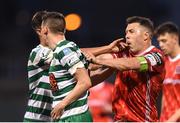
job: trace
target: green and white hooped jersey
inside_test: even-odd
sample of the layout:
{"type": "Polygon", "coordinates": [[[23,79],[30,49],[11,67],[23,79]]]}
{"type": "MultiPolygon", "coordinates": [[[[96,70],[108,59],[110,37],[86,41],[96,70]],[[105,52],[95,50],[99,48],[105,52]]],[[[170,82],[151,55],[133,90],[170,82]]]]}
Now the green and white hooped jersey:
{"type": "Polygon", "coordinates": [[[28,62],[28,71],[29,89],[29,97],[28,104],[24,118],[25,121],[52,121],[50,115],[50,113],[52,109],[52,100],[53,102],[52,92],[50,86],[48,73],[49,71],[49,65],[53,57],[53,53],[52,50],[41,45],[39,45],[31,51],[28,62]]]}
{"type": "MultiPolygon", "coordinates": [[[[88,66],[88,64],[85,57],[81,52],[81,51],[74,42],[70,42],[70,41],[65,40],[59,43],[54,51],[54,56],[50,66],[49,72],[51,87],[53,91],[53,98],[54,96],[53,103],[53,107],[57,104],[64,98],[68,95],[75,86],[76,85],[76,81],[73,75],[76,72],[77,68],[87,68],[88,66]]],[[[81,114],[87,111],[88,109],[87,100],[89,93],[87,90],[80,98],[72,103],[66,107],[60,119],[67,118],[67,117],[79,114],[81,114]]]]}

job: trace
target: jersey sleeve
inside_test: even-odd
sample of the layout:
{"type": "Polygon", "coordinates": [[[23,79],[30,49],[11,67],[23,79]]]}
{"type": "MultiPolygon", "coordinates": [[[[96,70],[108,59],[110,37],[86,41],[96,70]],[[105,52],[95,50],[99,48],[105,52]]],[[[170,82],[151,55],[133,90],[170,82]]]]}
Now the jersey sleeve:
{"type": "Polygon", "coordinates": [[[47,48],[41,48],[37,49],[31,52],[30,57],[31,58],[29,58],[32,64],[39,67],[43,66],[47,64],[51,64],[50,63],[53,57],[53,51],[51,49],[47,48]]]}
{"type": "Polygon", "coordinates": [[[44,62],[44,64],[50,64],[53,57],[53,51],[52,50],[48,48],[44,48],[42,52],[42,59],[44,62]]]}
{"type": "Polygon", "coordinates": [[[59,54],[59,57],[61,65],[66,68],[71,75],[72,75],[76,72],[77,68],[83,68],[85,67],[84,64],[80,59],[81,54],[78,52],[77,52],[71,48],[67,47],[68,48],[64,48],[59,54]]]}
{"type": "Polygon", "coordinates": [[[144,56],[144,57],[147,61],[148,67],[148,71],[153,72],[161,72],[163,67],[164,62],[163,55],[159,52],[151,52],[145,55],[144,56]]]}

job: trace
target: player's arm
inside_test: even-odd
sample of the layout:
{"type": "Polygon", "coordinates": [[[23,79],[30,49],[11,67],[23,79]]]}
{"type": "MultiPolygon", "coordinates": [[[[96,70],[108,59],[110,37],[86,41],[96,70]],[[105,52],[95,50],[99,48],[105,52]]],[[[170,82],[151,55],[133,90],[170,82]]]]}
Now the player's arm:
{"type": "Polygon", "coordinates": [[[74,77],[76,81],[77,82],[75,86],[67,96],[59,103],[55,106],[51,113],[51,117],[54,119],[59,119],[63,112],[64,108],[76,100],[86,92],[91,86],[91,81],[89,76],[88,73],[87,69],[85,67],[84,63],[80,60],[79,55],[75,52],[73,48],[66,48],[60,53],[59,58],[61,63],[67,70],[73,77],[74,75],[74,77]],[[64,53],[65,52],[68,54],[64,56],[60,55],[63,53],[64,53]]]}
{"type": "Polygon", "coordinates": [[[162,112],[164,105],[164,96],[162,96],[161,107],[161,112],[162,112]]]}
{"type": "MultiPolygon", "coordinates": [[[[106,67],[106,66],[101,65],[100,64],[99,69],[95,70],[90,70],[90,76],[93,86],[94,86],[102,82],[106,79],[111,75],[113,74],[114,70],[114,69],[106,67]]],[[[112,55],[113,54],[103,54],[98,56],[97,57],[97,58],[103,60],[108,59],[112,60],[114,59],[112,55]]],[[[87,54],[87,59],[89,59],[90,55],[93,55],[91,54],[87,54]]]]}
{"type": "Polygon", "coordinates": [[[74,88],[68,96],[64,98],[62,102],[60,103],[62,103],[66,106],[70,104],[74,101],[76,100],[83,94],[92,86],[90,78],[86,69],[84,68],[77,68],[77,69],[74,75],[77,82],[76,86],[74,88]]]}
{"type": "Polygon", "coordinates": [[[77,68],[77,69],[74,75],[77,82],[76,86],[73,89],[62,101],[55,106],[51,113],[51,117],[56,120],[57,119],[59,119],[62,114],[64,109],[65,109],[65,107],[72,103],[72,102],[76,100],[88,90],[91,86],[91,81],[88,74],[87,70],[84,68],[77,68]]]}
{"type": "Polygon", "coordinates": [[[146,59],[143,57],[136,57],[132,58],[119,58],[111,60],[112,59],[104,59],[106,60],[97,59],[97,58],[93,60],[93,62],[99,64],[109,67],[114,68],[121,71],[130,70],[146,70],[148,69],[148,65],[146,59]]]}
{"type": "Polygon", "coordinates": [[[180,109],[176,110],[176,112],[166,121],[169,122],[177,122],[180,118],[180,109]]]}
{"type": "Polygon", "coordinates": [[[111,43],[108,45],[99,47],[89,48],[81,48],[82,52],[84,53],[85,52],[89,52],[96,56],[102,54],[113,52],[118,52],[124,49],[128,46],[127,44],[122,41],[125,39],[121,38],[116,40],[115,40],[111,43]]]}
{"type": "Polygon", "coordinates": [[[44,51],[44,55],[43,59],[45,64],[50,64],[53,58],[53,51],[52,50],[48,48],[48,51],[47,49],[45,53],[44,51]]]}
{"type": "Polygon", "coordinates": [[[115,70],[111,68],[101,68],[94,71],[91,71],[90,73],[91,83],[92,81],[92,86],[94,86],[104,81],[105,80],[114,73],[115,70]]]}
{"type": "Polygon", "coordinates": [[[149,53],[144,56],[135,57],[129,58],[119,58],[112,60],[107,59],[103,60],[93,57],[91,59],[93,62],[99,64],[104,65],[109,67],[114,68],[121,71],[130,70],[146,71],[161,72],[162,72],[162,69],[164,65],[163,57],[160,53],[154,52],[153,53],[149,53]]]}
{"type": "Polygon", "coordinates": [[[35,49],[38,51],[33,51],[30,56],[31,63],[36,66],[40,67],[45,65],[48,64],[49,65],[53,57],[53,51],[51,49],[44,47],[43,48],[35,49]]]}

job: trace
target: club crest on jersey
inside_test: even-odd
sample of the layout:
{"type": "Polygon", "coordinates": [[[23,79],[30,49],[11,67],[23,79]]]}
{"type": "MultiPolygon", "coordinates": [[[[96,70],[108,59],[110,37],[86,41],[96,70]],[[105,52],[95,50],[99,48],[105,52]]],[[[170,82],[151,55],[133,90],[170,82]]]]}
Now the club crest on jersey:
{"type": "Polygon", "coordinates": [[[53,73],[50,73],[49,76],[50,83],[51,89],[54,93],[56,90],[57,92],[58,88],[57,82],[53,73]]]}

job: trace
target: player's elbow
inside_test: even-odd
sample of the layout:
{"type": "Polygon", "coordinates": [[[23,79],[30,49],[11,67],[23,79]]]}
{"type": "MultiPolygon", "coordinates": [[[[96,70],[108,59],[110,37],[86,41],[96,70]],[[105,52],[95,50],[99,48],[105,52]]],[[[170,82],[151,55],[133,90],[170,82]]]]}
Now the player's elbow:
{"type": "Polygon", "coordinates": [[[90,88],[91,88],[92,84],[90,79],[85,79],[78,82],[78,84],[83,88],[87,90],[90,88]]]}
{"type": "Polygon", "coordinates": [[[91,88],[92,87],[92,83],[90,79],[87,79],[89,80],[85,82],[84,85],[87,89],[91,88]]]}

